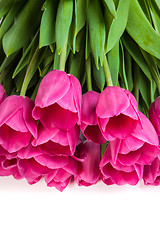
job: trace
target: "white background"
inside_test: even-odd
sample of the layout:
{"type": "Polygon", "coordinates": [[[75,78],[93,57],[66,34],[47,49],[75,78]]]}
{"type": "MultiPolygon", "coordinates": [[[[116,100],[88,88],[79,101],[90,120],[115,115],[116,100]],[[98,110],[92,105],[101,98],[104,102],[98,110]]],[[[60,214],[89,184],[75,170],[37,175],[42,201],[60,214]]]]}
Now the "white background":
{"type": "Polygon", "coordinates": [[[59,240],[68,239],[83,240],[106,239],[111,240],[124,239],[122,240],[142,239],[146,240],[153,239],[160,239],[160,187],[150,187],[144,186],[142,182],[135,186],[107,186],[101,181],[94,186],[88,187],[78,187],[75,183],[71,183],[62,193],[54,188],[50,188],[46,186],[43,180],[36,184],[31,186],[27,184],[25,180],[16,180],[12,177],[0,177],[0,238],[3,240],[39,240],[43,239],[47,240],[52,239],[59,240]]]}

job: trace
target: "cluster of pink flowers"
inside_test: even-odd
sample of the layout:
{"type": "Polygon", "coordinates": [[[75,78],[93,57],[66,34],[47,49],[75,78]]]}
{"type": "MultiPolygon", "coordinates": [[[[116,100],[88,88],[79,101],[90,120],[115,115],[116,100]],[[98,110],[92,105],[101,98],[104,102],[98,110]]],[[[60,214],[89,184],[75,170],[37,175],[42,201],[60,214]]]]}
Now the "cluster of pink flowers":
{"type": "Polygon", "coordinates": [[[160,160],[159,156],[160,152],[159,146],[160,132],[160,115],[159,98],[151,105],[150,112],[150,120],[138,110],[137,102],[132,94],[128,91],[119,87],[108,87],[101,93],[90,91],[82,95],[81,86],[78,80],[74,76],[58,70],[53,70],[43,78],[39,87],[35,102],[27,97],[12,95],[7,97],[3,88],[0,84],[0,176],[7,176],[12,175],[17,179],[25,178],[29,184],[34,184],[44,177],[47,186],[53,186],[61,191],[68,185],[70,181],[75,180],[78,185],[88,186],[97,183],[100,179],[107,185],[115,184],[120,185],[127,183],[133,185],[137,184],[139,180],[144,179],[145,184],[160,185],[160,160]],[[101,145],[107,143],[107,148],[101,158],[101,145]]]}

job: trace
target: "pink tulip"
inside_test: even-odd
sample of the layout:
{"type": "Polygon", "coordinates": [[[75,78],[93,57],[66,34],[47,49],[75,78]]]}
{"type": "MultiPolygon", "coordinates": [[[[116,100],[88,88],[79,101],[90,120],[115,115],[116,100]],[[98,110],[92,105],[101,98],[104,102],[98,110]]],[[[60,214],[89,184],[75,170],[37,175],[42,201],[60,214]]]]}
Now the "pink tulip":
{"type": "Polygon", "coordinates": [[[87,140],[91,140],[96,143],[102,144],[106,142],[106,139],[104,138],[98,125],[96,113],[96,108],[97,104],[100,94],[97,92],[91,91],[86,92],[88,93],[83,94],[82,99],[82,108],[81,125],[80,127],[83,134],[87,139],[87,140]]]}
{"type": "Polygon", "coordinates": [[[15,158],[9,158],[8,156],[8,158],[4,155],[2,156],[0,156],[0,176],[7,176],[14,175],[12,176],[16,179],[22,179],[22,177],[19,172],[17,166],[17,160],[16,156],[15,158]]]}
{"type": "Polygon", "coordinates": [[[34,148],[34,147],[30,145],[26,148],[22,149],[18,152],[18,157],[19,159],[18,164],[18,168],[21,175],[26,178],[29,183],[32,184],[40,180],[43,175],[47,184],[47,186],[51,187],[55,186],[58,190],[63,191],[63,190],[69,183],[73,177],[73,176],[77,174],[77,163],[72,157],[68,156],[58,156],[45,153],[42,152],[40,148],[34,148]]]}
{"type": "Polygon", "coordinates": [[[111,154],[110,146],[108,145],[100,163],[100,167],[102,174],[102,181],[107,185],[117,184],[118,185],[122,185],[126,184],[135,185],[137,184],[140,178],[140,174],[141,176],[143,171],[143,166],[138,166],[137,169],[135,164],[135,166],[133,165],[129,166],[121,164],[118,160],[119,160],[118,157],[116,163],[113,162],[111,154]]]}
{"type": "Polygon", "coordinates": [[[143,177],[143,173],[144,165],[151,164],[158,155],[159,153],[158,141],[158,137],[153,126],[147,117],[146,117],[141,113],[139,113],[142,123],[143,129],[137,125],[137,126],[133,132],[132,135],[128,136],[124,139],[117,139],[110,142],[103,157],[101,161],[100,166],[103,176],[103,180],[106,184],[109,182],[115,183],[119,185],[126,183],[133,185],[137,183],[143,177]]]}
{"type": "Polygon", "coordinates": [[[82,95],[81,90],[81,86],[78,80],[73,76],[62,71],[57,70],[53,70],[46,75],[42,80],[35,100],[35,106],[33,110],[33,117],[37,120],[39,119],[43,126],[48,129],[57,127],[62,130],[68,130],[72,128],[77,124],[80,124],[81,118],[81,101],[82,95]]]}
{"type": "Polygon", "coordinates": [[[76,153],[77,160],[79,160],[78,165],[78,173],[75,179],[79,186],[83,185],[85,186],[89,186],[97,183],[100,178],[100,174],[99,165],[101,156],[100,155],[100,145],[92,142],[93,141],[86,141],[81,143],[77,146],[76,153]]]}
{"type": "Polygon", "coordinates": [[[119,87],[113,86],[115,87],[107,87],[100,95],[97,105],[96,110],[96,114],[98,118],[98,123],[103,135],[106,139],[107,140],[111,141],[117,138],[122,139],[129,135],[133,132],[137,125],[137,124],[141,126],[138,109],[137,103],[133,95],[128,91],[119,87]]]}
{"type": "Polygon", "coordinates": [[[145,165],[144,168],[144,172],[143,177],[145,185],[152,185],[156,186],[160,185],[160,162],[159,157],[156,157],[153,162],[149,165],[145,165]]]}
{"type": "Polygon", "coordinates": [[[6,93],[3,86],[0,84],[0,105],[6,97],[6,93]]]}
{"type": "Polygon", "coordinates": [[[70,160],[68,164],[62,168],[56,169],[51,170],[48,174],[45,175],[45,180],[47,184],[47,186],[51,187],[55,187],[56,188],[60,191],[63,191],[68,185],[72,180],[75,175],[77,175],[77,163],[74,159],[70,158],[70,160]]]}
{"type": "Polygon", "coordinates": [[[34,139],[32,143],[33,146],[39,146],[41,149],[41,151],[48,154],[49,153],[52,155],[68,155],[66,156],[73,155],[74,153],[76,148],[77,142],[79,138],[79,134],[80,130],[78,125],[76,125],[71,129],[70,129],[67,131],[60,130],[59,128],[55,127],[51,129],[43,128],[45,127],[41,124],[39,124],[38,129],[38,135],[37,139],[34,139]]]}
{"type": "Polygon", "coordinates": [[[25,147],[30,143],[32,136],[37,137],[37,125],[36,121],[32,118],[32,111],[34,104],[32,100],[27,97],[23,98],[22,96],[18,96],[12,95],[8,97],[1,103],[0,109],[0,145],[10,153],[16,152],[17,151],[24,147],[25,147]]]}
{"type": "Polygon", "coordinates": [[[160,95],[151,105],[149,111],[149,118],[153,125],[159,137],[160,137],[160,95]]]}

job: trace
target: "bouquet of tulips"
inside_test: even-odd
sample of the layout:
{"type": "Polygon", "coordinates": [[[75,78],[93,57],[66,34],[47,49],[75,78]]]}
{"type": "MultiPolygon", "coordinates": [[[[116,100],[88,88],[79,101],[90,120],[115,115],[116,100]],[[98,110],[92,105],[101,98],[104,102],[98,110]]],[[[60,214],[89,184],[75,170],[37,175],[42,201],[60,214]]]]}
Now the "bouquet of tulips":
{"type": "Polygon", "coordinates": [[[160,185],[160,96],[160,5],[158,0],[54,0],[0,0],[0,176],[12,176],[17,179],[25,178],[29,184],[33,184],[44,178],[47,186],[54,187],[61,191],[73,180],[80,186],[89,186],[101,181],[108,185],[116,184],[121,185],[126,184],[135,185],[143,179],[145,185],[160,185]]]}

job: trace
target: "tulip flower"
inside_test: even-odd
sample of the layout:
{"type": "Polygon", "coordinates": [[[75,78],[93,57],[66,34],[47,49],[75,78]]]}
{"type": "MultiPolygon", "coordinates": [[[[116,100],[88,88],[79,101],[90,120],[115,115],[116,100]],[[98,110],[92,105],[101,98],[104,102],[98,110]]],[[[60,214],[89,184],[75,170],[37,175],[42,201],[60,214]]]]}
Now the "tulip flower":
{"type": "Polygon", "coordinates": [[[73,76],[62,71],[54,70],[50,72],[43,78],[39,87],[35,101],[35,106],[33,110],[33,116],[36,120],[40,120],[43,126],[48,129],[56,127],[62,130],[68,130],[72,128],[77,124],[80,124],[81,120],[81,101],[82,95],[81,90],[81,86],[78,80],[73,76]]]}
{"type": "Polygon", "coordinates": [[[68,156],[62,156],[52,155],[49,153],[43,153],[39,147],[34,147],[30,145],[26,148],[24,148],[19,151],[17,155],[18,157],[18,169],[21,175],[22,176],[27,179],[28,183],[31,184],[35,183],[41,179],[44,176],[47,186],[52,187],[56,187],[58,190],[63,191],[66,186],[67,188],[67,186],[73,177],[73,176],[77,174],[77,162],[72,157],[68,156]]]}
{"type": "Polygon", "coordinates": [[[77,163],[74,159],[70,158],[70,160],[68,164],[62,168],[56,169],[51,170],[48,174],[45,175],[45,180],[47,184],[47,186],[51,187],[55,187],[56,188],[60,191],[62,191],[66,188],[73,178],[77,173],[77,163]]]}
{"type": "Polygon", "coordinates": [[[126,183],[132,184],[133,185],[137,183],[143,177],[143,173],[144,165],[151,164],[158,155],[159,154],[158,137],[155,130],[153,126],[147,117],[141,113],[139,113],[142,123],[143,129],[137,125],[136,129],[134,130],[132,134],[124,139],[117,139],[110,142],[107,148],[105,153],[102,158],[100,165],[101,170],[103,175],[103,180],[105,183],[110,182],[115,183],[119,185],[126,183]]]}
{"type": "Polygon", "coordinates": [[[143,176],[144,184],[147,185],[152,185],[156,186],[160,185],[160,161],[159,157],[156,157],[150,165],[145,165],[144,168],[144,172],[143,176]]]}
{"type": "Polygon", "coordinates": [[[115,87],[109,87],[105,88],[103,92],[100,94],[96,109],[96,114],[98,118],[98,123],[102,133],[106,140],[112,141],[117,138],[122,139],[129,135],[133,132],[137,125],[137,124],[141,126],[137,103],[133,95],[128,91],[119,87],[113,86],[115,87]]]}
{"type": "Polygon", "coordinates": [[[24,147],[25,147],[30,143],[32,136],[37,137],[37,124],[35,120],[34,120],[32,116],[32,112],[34,104],[32,100],[27,97],[23,98],[24,97],[20,96],[11,95],[4,100],[0,106],[0,113],[1,111],[0,118],[0,145],[6,150],[10,153],[16,152],[17,151],[24,147]]]}
{"type": "Polygon", "coordinates": [[[77,146],[77,147],[75,155],[76,155],[78,162],[78,172],[76,177],[75,178],[75,179],[79,186],[83,185],[85,186],[89,186],[97,183],[100,178],[100,174],[99,165],[101,156],[100,155],[100,145],[92,142],[93,141],[86,141],[81,143],[77,146]]]}
{"type": "Polygon", "coordinates": [[[98,125],[96,113],[96,109],[97,103],[100,95],[98,92],[90,91],[86,92],[88,93],[83,94],[82,99],[82,110],[81,119],[81,123],[80,127],[83,134],[86,138],[87,140],[91,140],[96,143],[102,144],[106,142],[106,139],[104,138],[98,125]]]}
{"type": "Polygon", "coordinates": [[[4,149],[0,146],[0,176],[7,176],[14,175],[12,176],[16,179],[22,179],[22,177],[19,172],[17,166],[17,161],[16,154],[10,154],[4,149]]]}
{"type": "Polygon", "coordinates": [[[48,154],[49,153],[52,155],[67,155],[65,156],[73,155],[75,151],[78,139],[79,139],[79,134],[80,130],[78,125],[76,125],[71,129],[70,129],[67,131],[60,130],[59,128],[55,127],[51,129],[44,128],[44,126],[40,123],[38,126],[38,137],[33,140],[32,143],[33,146],[39,146],[41,149],[41,151],[48,154]]]}

